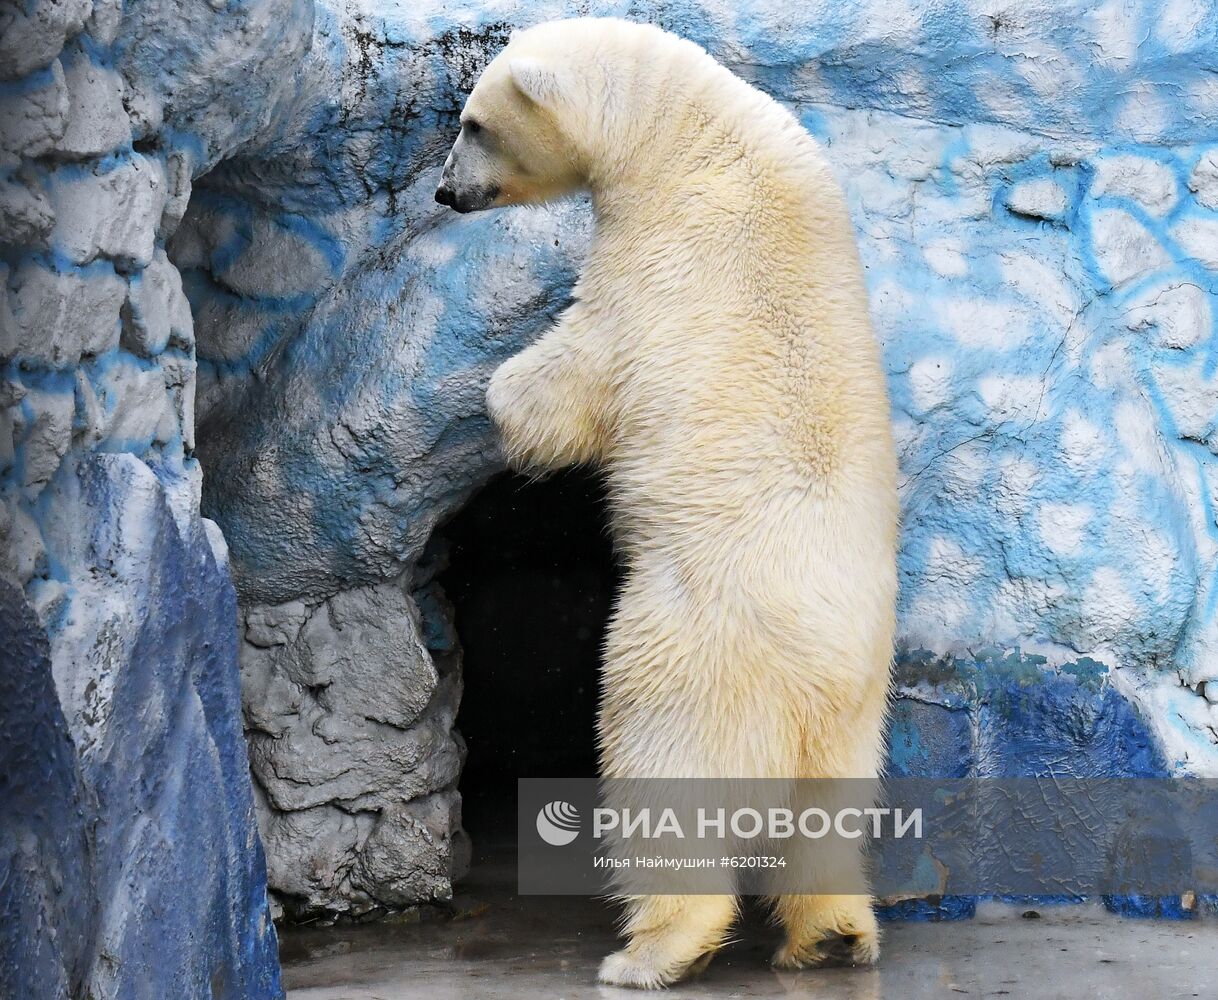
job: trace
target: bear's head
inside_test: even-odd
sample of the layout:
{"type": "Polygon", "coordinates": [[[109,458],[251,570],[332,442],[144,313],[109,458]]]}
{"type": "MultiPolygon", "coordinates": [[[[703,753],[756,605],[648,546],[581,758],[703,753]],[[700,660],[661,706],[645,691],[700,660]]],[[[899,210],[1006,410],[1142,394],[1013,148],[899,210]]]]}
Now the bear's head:
{"type": "Polygon", "coordinates": [[[564,89],[572,84],[562,50],[545,53],[532,32],[515,33],[507,46],[486,68],[469,97],[461,115],[461,129],[445,163],[435,200],[464,213],[496,206],[544,202],[562,196],[582,186],[584,179],[571,130],[575,112],[564,89]]]}
{"type": "Polygon", "coordinates": [[[468,98],[461,116],[461,129],[444,166],[435,199],[463,213],[514,204],[535,204],[555,199],[591,185],[593,170],[602,174],[620,165],[624,152],[637,143],[640,129],[654,136],[657,125],[654,66],[671,62],[657,54],[657,46],[688,45],[655,27],[613,19],[584,18],[550,22],[513,34],[508,44],[486,68],[468,98]]]}

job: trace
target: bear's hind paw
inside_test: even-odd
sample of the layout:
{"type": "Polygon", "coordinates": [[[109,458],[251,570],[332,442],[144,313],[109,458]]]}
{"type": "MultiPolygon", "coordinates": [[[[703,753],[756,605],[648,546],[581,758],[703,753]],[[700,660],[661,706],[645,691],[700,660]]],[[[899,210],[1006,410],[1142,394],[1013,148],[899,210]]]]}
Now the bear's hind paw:
{"type": "Polygon", "coordinates": [[[639,989],[662,989],[680,980],[695,976],[705,969],[714,955],[714,951],[709,951],[685,967],[675,972],[655,965],[627,948],[606,956],[601,965],[598,978],[601,983],[639,989]]]}
{"type": "Polygon", "coordinates": [[[663,974],[664,972],[624,948],[606,957],[601,964],[598,977],[600,982],[607,984],[639,989],[659,989],[668,985],[672,980],[663,974]]]}
{"type": "Polygon", "coordinates": [[[825,967],[874,965],[879,959],[879,937],[872,933],[832,933],[809,945],[796,946],[789,942],[783,944],[773,957],[772,963],[776,968],[793,970],[825,967]]]}

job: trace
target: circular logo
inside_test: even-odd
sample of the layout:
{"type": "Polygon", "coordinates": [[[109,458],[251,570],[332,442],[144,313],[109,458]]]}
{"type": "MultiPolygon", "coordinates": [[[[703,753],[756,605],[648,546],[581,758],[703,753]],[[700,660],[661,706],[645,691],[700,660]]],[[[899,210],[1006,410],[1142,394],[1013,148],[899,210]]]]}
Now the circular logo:
{"type": "Polygon", "coordinates": [[[541,839],[551,846],[565,846],[575,840],[579,833],[579,812],[573,805],[565,801],[551,801],[539,811],[536,821],[536,828],[541,839]]]}

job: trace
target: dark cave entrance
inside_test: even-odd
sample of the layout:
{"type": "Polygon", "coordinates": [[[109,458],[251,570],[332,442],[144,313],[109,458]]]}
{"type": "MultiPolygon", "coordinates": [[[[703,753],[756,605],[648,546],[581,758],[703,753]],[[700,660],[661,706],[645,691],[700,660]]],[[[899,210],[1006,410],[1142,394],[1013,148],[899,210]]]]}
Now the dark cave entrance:
{"type": "Polygon", "coordinates": [[[456,724],[469,749],[461,781],[464,826],[473,840],[475,865],[488,847],[515,839],[516,781],[521,777],[579,777],[596,775],[595,729],[600,651],[620,573],[612,552],[604,487],[601,477],[587,470],[569,470],[537,481],[506,472],[489,482],[439,532],[448,543],[448,565],[438,579],[454,609],[455,626],[463,649],[463,696],[456,724]]]}

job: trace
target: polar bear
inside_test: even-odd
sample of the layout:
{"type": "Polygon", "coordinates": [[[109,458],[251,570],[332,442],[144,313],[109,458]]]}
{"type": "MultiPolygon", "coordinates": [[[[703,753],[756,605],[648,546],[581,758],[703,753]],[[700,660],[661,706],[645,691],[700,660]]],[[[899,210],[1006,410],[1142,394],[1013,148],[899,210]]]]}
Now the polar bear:
{"type": "MultiPolygon", "coordinates": [[[[624,560],[625,580],[606,640],[598,730],[602,774],[610,777],[875,778],[881,767],[895,616],[897,520],[896,466],[885,381],[845,201],[818,146],[789,112],[715,62],[702,48],[657,28],[614,19],[552,21],[514,34],[472,89],[434,197],[461,212],[546,201],[583,190],[591,193],[596,229],[571,305],[545,336],[498,368],[488,385],[487,407],[513,465],[538,471],[587,462],[605,471],[615,538],[624,560]]],[[[626,900],[625,947],[602,964],[602,981],[640,987],[664,986],[701,967],[724,941],[737,912],[731,889],[717,895],[636,896],[626,900]]],[[[820,964],[830,940],[858,964],[878,958],[878,928],[868,895],[804,895],[773,899],[786,938],[774,960],[786,968],[820,964]]]]}

